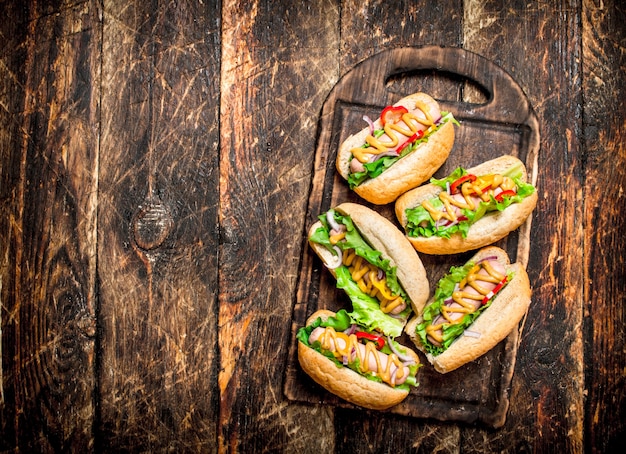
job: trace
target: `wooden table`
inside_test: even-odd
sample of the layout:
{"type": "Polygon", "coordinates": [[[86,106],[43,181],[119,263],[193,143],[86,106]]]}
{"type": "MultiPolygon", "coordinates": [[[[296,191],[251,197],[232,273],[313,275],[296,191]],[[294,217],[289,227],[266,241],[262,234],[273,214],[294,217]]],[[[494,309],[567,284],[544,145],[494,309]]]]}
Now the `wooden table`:
{"type": "MultiPolygon", "coordinates": [[[[558,2],[455,1],[421,2],[312,0],[293,6],[288,1],[62,1],[2,2],[0,31],[0,301],[1,307],[0,452],[60,451],[355,452],[615,452],[626,432],[625,223],[620,211],[626,199],[625,9],[619,0],[558,2]],[[291,320],[308,218],[307,208],[321,107],[332,88],[360,62],[390,48],[432,45],[462,48],[485,57],[509,73],[527,95],[540,123],[539,202],[533,217],[528,270],[534,290],[533,303],[524,324],[510,389],[510,407],[502,428],[295,402],[286,398],[283,386],[291,337],[291,320]]],[[[458,81],[433,79],[424,82],[435,95],[458,81]]],[[[460,102],[481,95],[461,88],[445,92],[460,102]]]]}

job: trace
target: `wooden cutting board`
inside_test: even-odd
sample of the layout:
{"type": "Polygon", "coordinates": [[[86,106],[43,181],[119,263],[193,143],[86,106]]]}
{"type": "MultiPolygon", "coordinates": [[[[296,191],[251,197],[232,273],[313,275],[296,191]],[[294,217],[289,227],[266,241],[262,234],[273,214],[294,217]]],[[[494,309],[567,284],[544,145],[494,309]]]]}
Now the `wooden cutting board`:
{"type": "MultiPolygon", "coordinates": [[[[319,309],[351,309],[350,301],[342,291],[336,289],[334,280],[307,243],[306,232],[319,214],[344,201],[358,202],[376,210],[400,226],[393,212],[393,204],[378,206],[370,204],[353,193],[335,169],[336,152],[340,143],[351,134],[365,127],[364,114],[375,120],[384,107],[413,92],[423,91],[438,99],[442,111],[451,111],[462,125],[456,128],[455,144],[447,161],[434,176],[445,176],[459,166],[470,167],[503,154],[513,154],[526,163],[530,180],[536,184],[538,151],[540,143],[538,121],[526,96],[509,74],[488,59],[462,49],[433,46],[400,48],[384,51],[362,62],[345,75],[334,87],[324,104],[320,118],[306,224],[303,228],[304,244],[298,275],[297,292],[294,303],[292,335],[283,391],[288,399],[317,404],[356,408],[326,391],[306,375],[298,365],[295,333],[311,313],[319,309]],[[460,99],[470,99],[474,102],[464,102],[460,99]]],[[[424,365],[418,375],[420,386],[412,391],[406,400],[387,411],[403,415],[441,420],[483,424],[494,428],[504,425],[509,403],[509,389],[514,369],[519,335],[523,326],[523,320],[519,329],[513,332],[493,350],[476,361],[445,375],[440,374],[421,356],[424,365]]],[[[509,252],[511,260],[527,265],[530,245],[530,219],[524,225],[496,244],[509,252]]],[[[454,265],[464,264],[473,252],[447,256],[420,255],[428,275],[432,292],[437,281],[454,265]]],[[[412,345],[405,334],[400,342],[412,345]]]]}

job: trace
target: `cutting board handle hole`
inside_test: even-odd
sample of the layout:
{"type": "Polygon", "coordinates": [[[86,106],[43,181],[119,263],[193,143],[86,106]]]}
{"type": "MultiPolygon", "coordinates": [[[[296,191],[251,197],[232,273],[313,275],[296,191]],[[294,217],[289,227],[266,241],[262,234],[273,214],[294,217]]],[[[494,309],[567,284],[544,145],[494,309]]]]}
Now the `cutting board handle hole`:
{"type": "Polygon", "coordinates": [[[449,103],[465,103],[483,105],[488,103],[492,99],[492,95],[487,88],[468,77],[450,72],[431,70],[414,70],[395,73],[386,78],[385,85],[387,91],[403,97],[410,93],[421,92],[427,93],[435,99],[449,103]]]}

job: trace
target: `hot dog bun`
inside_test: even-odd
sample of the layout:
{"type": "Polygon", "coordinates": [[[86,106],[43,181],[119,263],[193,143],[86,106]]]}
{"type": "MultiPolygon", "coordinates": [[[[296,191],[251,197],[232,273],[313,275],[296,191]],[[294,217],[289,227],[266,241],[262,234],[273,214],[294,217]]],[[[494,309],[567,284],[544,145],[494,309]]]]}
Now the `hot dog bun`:
{"type": "MultiPolygon", "coordinates": [[[[298,359],[302,368],[313,380],[332,393],[347,401],[359,406],[375,410],[383,410],[391,407],[403,401],[408,395],[408,389],[400,389],[392,387],[386,384],[370,380],[347,367],[339,367],[328,358],[298,340],[298,359]]],[[[306,325],[311,325],[319,316],[325,321],[336,313],[326,310],[321,310],[316,312],[307,320],[306,325]]],[[[414,358],[415,362],[419,365],[419,358],[413,350],[407,348],[407,354],[414,358]]]]}
{"type": "MultiPolygon", "coordinates": [[[[478,358],[489,351],[510,334],[512,330],[516,328],[528,309],[531,298],[531,291],[529,279],[525,269],[518,263],[511,264],[505,251],[493,246],[480,249],[470,260],[475,263],[487,257],[495,256],[508,272],[513,271],[513,277],[501,291],[496,294],[490,305],[474,321],[467,329],[471,331],[472,335],[461,334],[444,352],[435,356],[426,352],[421,339],[416,333],[416,328],[423,320],[422,314],[410,320],[405,330],[420,351],[424,352],[428,360],[439,373],[447,373],[465,364],[478,358]]],[[[428,304],[432,304],[432,298],[428,304]]]]}
{"type": "MultiPolygon", "coordinates": [[[[373,210],[362,205],[351,203],[343,203],[334,208],[337,212],[350,216],[356,228],[367,242],[376,250],[381,252],[383,257],[390,260],[392,266],[397,266],[397,275],[400,283],[410,298],[412,310],[416,313],[420,313],[428,299],[430,290],[426,272],[420,258],[406,238],[398,228],[386,218],[373,210]]],[[[327,264],[332,263],[334,259],[333,254],[322,245],[309,241],[310,246],[319,257],[327,264]]],[[[318,221],[312,225],[309,231],[309,239],[322,224],[318,221]]],[[[328,270],[336,277],[334,269],[328,270]]]]}
{"type": "MultiPolygon", "coordinates": [[[[372,203],[381,205],[395,201],[399,195],[418,186],[429,179],[446,160],[454,144],[455,134],[452,122],[447,122],[436,131],[429,135],[427,141],[421,144],[412,152],[404,156],[378,176],[367,180],[354,188],[355,192],[364,199],[372,203]]],[[[365,128],[359,132],[347,138],[339,147],[336,160],[336,167],[340,175],[347,180],[350,174],[350,162],[352,158],[351,149],[364,145],[366,137],[370,134],[369,128],[365,128]]],[[[421,102],[439,112],[438,103],[429,95],[422,93],[416,93],[399,100],[394,106],[402,105],[409,110],[414,110],[417,102],[421,102]]],[[[374,123],[375,130],[383,127],[379,117],[374,123]]]]}
{"type": "MultiPolygon", "coordinates": [[[[503,211],[493,211],[488,213],[470,227],[466,239],[459,233],[452,234],[450,238],[444,238],[435,236],[427,237],[406,237],[417,251],[428,254],[454,254],[474,250],[493,243],[503,238],[523,224],[536,207],[538,196],[536,191],[519,202],[511,204],[503,211]]],[[[398,198],[395,205],[396,216],[401,225],[406,229],[407,221],[406,210],[420,205],[424,201],[438,196],[444,189],[434,184],[430,183],[407,192],[398,198]]],[[[517,158],[509,155],[505,155],[466,170],[469,174],[484,175],[496,173],[502,173],[519,164],[523,170],[522,182],[527,182],[528,175],[524,164],[517,158]]]]}

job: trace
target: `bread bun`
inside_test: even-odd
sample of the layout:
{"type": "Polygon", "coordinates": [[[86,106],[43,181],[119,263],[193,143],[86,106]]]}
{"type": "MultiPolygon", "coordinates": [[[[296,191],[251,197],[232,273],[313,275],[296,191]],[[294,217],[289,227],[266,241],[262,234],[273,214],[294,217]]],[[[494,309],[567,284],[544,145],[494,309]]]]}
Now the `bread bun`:
{"type": "MultiPolygon", "coordinates": [[[[536,207],[538,196],[536,190],[519,203],[513,203],[502,211],[493,211],[488,213],[471,226],[465,238],[459,232],[452,234],[449,239],[436,236],[426,237],[418,237],[406,236],[410,242],[417,251],[428,254],[454,254],[477,249],[494,243],[503,238],[523,224],[536,207]]],[[[443,189],[435,184],[429,183],[406,193],[399,197],[395,205],[395,212],[399,222],[406,231],[407,221],[406,210],[420,205],[423,201],[435,198],[443,189]]],[[[466,171],[477,176],[497,173],[501,174],[519,164],[523,170],[522,182],[527,182],[527,172],[522,162],[514,156],[505,155],[483,163],[466,171]]]]}
{"type": "MultiPolygon", "coordinates": [[[[333,361],[298,340],[298,360],[303,370],[317,383],[330,392],[351,403],[366,408],[376,410],[385,410],[403,401],[408,395],[408,389],[395,388],[385,384],[368,379],[347,367],[338,367],[333,361]]],[[[314,322],[319,316],[325,321],[336,313],[326,310],[321,310],[314,313],[306,322],[307,326],[314,322]]],[[[415,362],[419,365],[419,358],[413,350],[407,348],[407,354],[414,358],[415,362]]]]}
{"type": "MultiPolygon", "coordinates": [[[[481,249],[469,261],[477,262],[487,257],[495,256],[508,272],[514,272],[513,278],[496,295],[489,306],[481,313],[467,329],[471,331],[472,335],[461,334],[444,352],[435,356],[426,351],[421,339],[416,333],[416,328],[423,320],[422,314],[412,318],[406,326],[405,330],[418,349],[426,354],[427,359],[439,373],[446,373],[480,357],[489,351],[505,338],[518,326],[520,321],[524,316],[530,304],[531,296],[530,282],[526,270],[518,263],[511,264],[505,251],[493,246],[481,249]]],[[[428,304],[434,303],[432,298],[428,304]]]]}
{"type": "MultiPolygon", "coordinates": [[[[424,266],[418,255],[402,232],[389,220],[373,210],[365,206],[353,203],[343,203],[335,207],[336,211],[351,218],[355,226],[363,238],[374,249],[381,252],[383,257],[390,260],[390,265],[397,267],[397,276],[401,285],[409,296],[412,309],[415,313],[420,313],[430,295],[429,284],[424,266]]],[[[309,241],[310,246],[319,257],[327,264],[333,262],[334,256],[325,246],[309,241]]],[[[309,239],[322,224],[318,221],[312,225],[309,231],[309,239]]],[[[336,277],[335,271],[329,268],[330,272],[336,277]]]]}
{"type": "MultiPolygon", "coordinates": [[[[446,122],[439,129],[428,136],[428,140],[422,143],[413,151],[404,156],[378,176],[365,181],[353,189],[360,197],[372,203],[380,205],[393,202],[403,193],[418,186],[429,179],[446,160],[453,146],[455,137],[453,122],[446,122]]],[[[339,147],[336,160],[336,167],[340,175],[347,181],[350,174],[350,162],[352,158],[352,149],[362,146],[370,132],[369,128],[365,128],[359,132],[347,138],[339,147]]],[[[414,110],[418,101],[439,111],[438,103],[429,95],[422,93],[416,93],[399,100],[394,106],[404,106],[410,111],[414,110]]],[[[379,117],[374,123],[375,129],[382,129],[382,124],[379,117]]]]}

